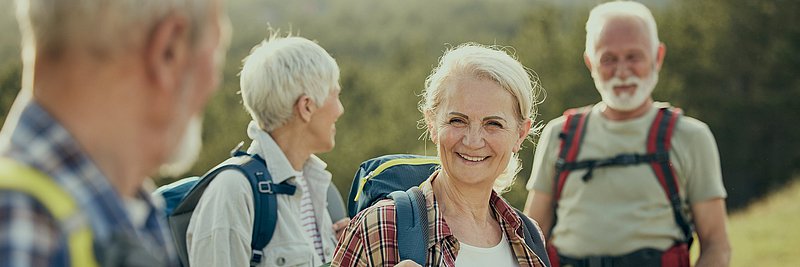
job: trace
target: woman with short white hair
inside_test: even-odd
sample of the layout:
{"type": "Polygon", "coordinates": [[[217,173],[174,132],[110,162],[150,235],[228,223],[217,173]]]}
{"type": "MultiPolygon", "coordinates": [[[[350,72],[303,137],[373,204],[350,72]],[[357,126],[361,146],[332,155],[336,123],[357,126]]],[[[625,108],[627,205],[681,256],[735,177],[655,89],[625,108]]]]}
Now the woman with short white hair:
{"type": "MultiPolygon", "coordinates": [[[[274,184],[287,183],[296,187],[294,195],[277,194],[277,224],[271,240],[261,252],[263,259],[255,266],[318,266],[331,260],[336,239],[331,219],[326,208],[326,193],[331,181],[331,174],[325,170],[326,164],[313,154],[330,151],[334,147],[335,123],[343,111],[339,96],[339,69],[334,59],[318,44],[300,37],[280,37],[274,36],[256,46],[245,60],[240,76],[241,94],[246,109],[252,118],[246,133],[253,140],[246,153],[262,157],[274,184]]],[[[255,213],[254,204],[251,186],[244,174],[234,170],[227,170],[220,173],[210,184],[202,196],[192,216],[187,232],[187,246],[191,266],[251,266],[251,257],[260,251],[252,251],[250,246],[255,213]]],[[[350,219],[344,219],[336,225],[345,226],[350,219]]]]}
{"type": "MultiPolygon", "coordinates": [[[[425,196],[428,216],[428,231],[432,236],[427,243],[427,266],[544,266],[545,255],[538,255],[531,249],[535,244],[527,244],[523,235],[523,218],[500,195],[512,182],[519,169],[516,155],[530,132],[534,116],[538,86],[527,69],[501,48],[468,43],[447,51],[425,83],[425,90],[419,107],[431,139],[436,146],[442,167],[419,186],[425,196]]],[[[397,239],[397,228],[394,201],[386,199],[378,202],[355,216],[342,236],[333,260],[332,266],[393,266],[407,259],[399,258],[397,239]]],[[[528,229],[532,233],[542,236],[538,229],[528,229]]]]}

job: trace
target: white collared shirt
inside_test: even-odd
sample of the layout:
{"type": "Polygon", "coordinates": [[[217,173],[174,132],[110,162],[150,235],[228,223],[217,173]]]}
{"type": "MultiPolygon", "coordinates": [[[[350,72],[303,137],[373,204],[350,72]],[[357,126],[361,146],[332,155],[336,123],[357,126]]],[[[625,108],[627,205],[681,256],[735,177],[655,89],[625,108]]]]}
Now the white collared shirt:
{"type": "MultiPolygon", "coordinates": [[[[191,266],[248,266],[251,256],[250,245],[254,220],[253,192],[244,174],[234,170],[228,170],[222,172],[211,182],[201,198],[187,228],[187,245],[191,266]]],[[[258,266],[318,266],[324,263],[315,251],[314,242],[302,227],[300,209],[303,192],[300,186],[293,196],[278,194],[278,211],[277,226],[270,242],[263,250],[264,258],[258,266]]],[[[322,243],[325,258],[331,260],[336,241],[327,207],[326,192],[331,180],[331,174],[325,170],[326,164],[316,156],[312,155],[304,164],[302,172],[307,182],[322,243]]],[[[248,153],[258,155],[264,159],[274,183],[286,182],[293,185],[297,185],[294,179],[300,172],[294,170],[283,152],[268,133],[261,130],[252,120],[248,128],[248,135],[253,141],[248,149],[248,153]]]]}

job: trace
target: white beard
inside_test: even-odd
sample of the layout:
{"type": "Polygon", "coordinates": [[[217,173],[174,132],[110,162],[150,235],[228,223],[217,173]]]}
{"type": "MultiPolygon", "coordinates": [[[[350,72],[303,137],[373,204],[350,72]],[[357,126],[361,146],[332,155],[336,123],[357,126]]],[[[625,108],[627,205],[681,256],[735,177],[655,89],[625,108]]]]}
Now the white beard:
{"type": "Polygon", "coordinates": [[[202,146],[202,118],[199,116],[193,116],[190,120],[178,145],[174,149],[168,160],[160,168],[158,173],[162,176],[168,176],[175,177],[183,174],[191,168],[199,156],[202,146]]]}
{"type": "Polygon", "coordinates": [[[658,81],[658,73],[654,70],[651,75],[645,79],[641,79],[635,76],[631,76],[624,81],[616,76],[607,81],[603,81],[601,76],[597,71],[593,71],[592,75],[597,89],[601,95],[603,102],[610,108],[621,111],[631,111],[639,107],[650,97],[652,92],[658,81]],[[629,85],[634,84],[636,88],[633,93],[624,92],[619,95],[615,95],[614,88],[616,86],[629,85]]]}

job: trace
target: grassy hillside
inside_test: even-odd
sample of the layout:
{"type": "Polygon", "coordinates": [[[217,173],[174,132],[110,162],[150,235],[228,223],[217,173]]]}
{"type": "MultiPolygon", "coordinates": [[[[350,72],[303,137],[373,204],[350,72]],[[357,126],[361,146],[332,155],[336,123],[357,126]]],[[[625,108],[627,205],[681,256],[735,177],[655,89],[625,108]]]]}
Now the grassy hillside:
{"type": "Polygon", "coordinates": [[[798,247],[800,243],[800,198],[800,181],[797,181],[784,189],[759,202],[748,207],[745,211],[731,216],[729,230],[734,251],[733,266],[800,266],[800,257],[798,247]]]}
{"type": "MultiPolygon", "coordinates": [[[[744,210],[730,216],[728,229],[733,249],[732,266],[800,266],[800,255],[798,255],[798,246],[800,246],[800,201],[800,179],[788,186],[764,199],[753,204],[744,210]]],[[[692,254],[697,255],[697,245],[692,254]]]]}

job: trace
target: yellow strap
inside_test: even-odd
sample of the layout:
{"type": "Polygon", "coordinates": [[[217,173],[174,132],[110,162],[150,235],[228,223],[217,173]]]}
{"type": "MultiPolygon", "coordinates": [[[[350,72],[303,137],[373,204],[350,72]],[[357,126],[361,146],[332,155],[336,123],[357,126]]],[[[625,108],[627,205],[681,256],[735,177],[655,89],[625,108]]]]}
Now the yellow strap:
{"type": "Polygon", "coordinates": [[[440,164],[440,160],[437,158],[402,158],[398,159],[394,159],[383,163],[370,173],[359,181],[358,191],[353,201],[358,201],[359,198],[363,190],[363,188],[367,180],[378,175],[387,168],[392,167],[398,165],[415,165],[436,164],[440,164]]]}
{"type": "MultiPolygon", "coordinates": [[[[7,158],[0,158],[0,189],[4,189],[22,192],[31,196],[38,200],[57,220],[63,224],[76,216],[78,209],[74,199],[51,179],[38,171],[7,158]]],[[[69,232],[68,241],[71,265],[76,267],[81,266],[94,267],[98,266],[93,253],[92,233],[87,223],[83,222],[69,232]]]]}

